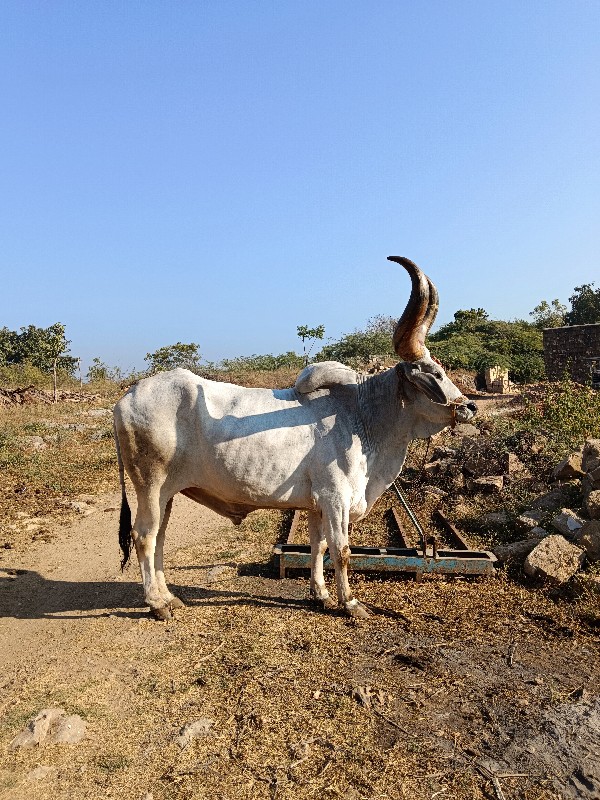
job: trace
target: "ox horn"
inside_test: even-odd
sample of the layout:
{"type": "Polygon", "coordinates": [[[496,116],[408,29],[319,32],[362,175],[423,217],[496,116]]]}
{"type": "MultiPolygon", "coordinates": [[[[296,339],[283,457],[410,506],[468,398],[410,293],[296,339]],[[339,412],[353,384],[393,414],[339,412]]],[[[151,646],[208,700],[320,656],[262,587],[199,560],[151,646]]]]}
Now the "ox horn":
{"type": "Polygon", "coordinates": [[[411,277],[412,288],[410,297],[406,307],[394,330],[393,337],[393,343],[396,354],[405,361],[413,362],[423,357],[425,338],[436,317],[439,305],[439,297],[436,287],[414,262],[405,257],[391,256],[387,259],[393,261],[404,267],[411,277]]]}

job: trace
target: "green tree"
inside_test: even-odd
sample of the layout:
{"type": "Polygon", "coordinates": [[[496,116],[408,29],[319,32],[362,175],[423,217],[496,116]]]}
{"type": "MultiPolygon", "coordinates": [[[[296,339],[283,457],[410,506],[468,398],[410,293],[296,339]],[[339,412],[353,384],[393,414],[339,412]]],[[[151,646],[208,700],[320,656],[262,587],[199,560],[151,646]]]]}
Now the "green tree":
{"type": "Polygon", "coordinates": [[[594,289],[594,283],[590,283],[575,287],[574,293],[569,299],[571,306],[571,311],[566,314],[566,325],[576,325],[600,323],[600,289],[594,289]]]}
{"type": "Polygon", "coordinates": [[[324,346],[317,356],[320,361],[333,360],[359,367],[363,366],[368,363],[372,356],[392,359],[395,355],[393,350],[392,337],[396,322],[395,318],[380,315],[369,319],[364,330],[356,330],[351,333],[343,335],[339,340],[324,346]]]}
{"type": "Polygon", "coordinates": [[[530,314],[534,319],[533,324],[539,329],[560,327],[565,325],[565,320],[568,309],[557,299],[553,299],[550,304],[544,300],[539,303],[530,314]]]}
{"type": "Polygon", "coordinates": [[[195,343],[184,344],[179,342],[175,344],[162,347],[151,353],[147,353],[144,360],[149,363],[148,371],[152,373],[169,370],[179,367],[183,367],[192,370],[200,369],[200,358],[199,345],[195,343]]]}
{"type": "Polygon", "coordinates": [[[17,351],[17,346],[18,334],[14,331],[9,330],[6,326],[0,329],[0,366],[3,366],[16,363],[15,355],[17,351]]]}
{"type": "Polygon", "coordinates": [[[310,354],[317,339],[321,341],[324,337],[325,331],[324,325],[320,325],[314,328],[310,328],[307,326],[297,326],[297,336],[301,339],[303,346],[304,365],[308,364],[310,354]],[[306,344],[307,340],[310,341],[310,346],[307,352],[306,344]]]}
{"type": "Polygon", "coordinates": [[[12,350],[9,363],[29,363],[44,372],[50,373],[57,368],[72,375],[77,365],[77,359],[72,357],[68,354],[70,341],[66,339],[64,324],[58,322],[46,328],[41,328],[33,325],[29,325],[21,328],[20,333],[12,335],[12,350]]]}
{"type": "Polygon", "coordinates": [[[534,325],[522,320],[511,321],[491,320],[483,309],[472,309],[468,311],[457,311],[454,316],[454,321],[443,326],[434,334],[429,337],[428,344],[432,352],[447,368],[454,369],[463,368],[482,372],[487,367],[498,365],[509,369],[512,379],[518,382],[531,382],[542,378],[544,373],[542,331],[534,325]]]}

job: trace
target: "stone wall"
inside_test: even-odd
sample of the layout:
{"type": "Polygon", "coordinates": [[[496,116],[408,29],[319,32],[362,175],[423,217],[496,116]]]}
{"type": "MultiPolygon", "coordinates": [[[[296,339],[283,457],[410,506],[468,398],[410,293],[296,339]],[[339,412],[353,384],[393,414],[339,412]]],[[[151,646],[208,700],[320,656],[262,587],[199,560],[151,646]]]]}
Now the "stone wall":
{"type": "Polygon", "coordinates": [[[547,378],[551,380],[560,380],[566,372],[578,383],[590,384],[591,359],[595,357],[600,359],[600,324],[592,324],[544,329],[543,334],[544,356],[547,378]]]}

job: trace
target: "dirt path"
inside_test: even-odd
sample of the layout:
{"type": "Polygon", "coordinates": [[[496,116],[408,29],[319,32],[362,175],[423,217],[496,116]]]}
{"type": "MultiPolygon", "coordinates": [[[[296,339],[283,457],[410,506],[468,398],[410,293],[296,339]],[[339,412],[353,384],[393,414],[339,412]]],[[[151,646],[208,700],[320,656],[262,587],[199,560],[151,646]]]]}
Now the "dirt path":
{"type": "MultiPolygon", "coordinates": [[[[118,613],[119,608],[140,605],[143,599],[136,569],[132,566],[123,575],[119,568],[120,556],[117,539],[119,494],[97,497],[95,512],[75,522],[71,528],[60,530],[51,542],[37,541],[24,553],[14,554],[9,551],[0,551],[0,639],[3,645],[0,651],[0,675],[4,675],[23,658],[40,658],[58,634],[64,644],[66,637],[79,635],[82,620],[97,617],[111,617],[118,613]]],[[[179,496],[175,500],[173,515],[176,521],[169,530],[169,550],[184,548],[202,538],[214,536],[215,530],[228,526],[225,520],[202,506],[192,503],[179,496]]]]}
{"type": "Polygon", "coordinates": [[[240,799],[377,798],[421,800],[435,796],[472,800],[499,797],[497,785],[508,800],[596,800],[600,795],[600,648],[596,631],[583,629],[564,607],[501,576],[485,582],[458,580],[378,580],[352,575],[352,582],[375,615],[358,627],[339,615],[318,613],[309,602],[307,577],[278,580],[269,562],[277,524],[268,512],[251,515],[241,528],[178,496],[165,546],[170,581],[187,604],[169,624],[150,621],[144,608],[136,564],[120,574],[117,541],[117,496],[98,497],[95,513],[60,531],[52,542],[35,542],[27,552],[1,551],[0,571],[0,797],[15,800],[25,798],[154,800],[210,798],[240,799]],[[78,744],[11,750],[10,743],[32,715],[55,705],[87,721],[86,738],[78,744]],[[185,725],[197,721],[203,733],[183,747],[177,737],[185,725]]]}

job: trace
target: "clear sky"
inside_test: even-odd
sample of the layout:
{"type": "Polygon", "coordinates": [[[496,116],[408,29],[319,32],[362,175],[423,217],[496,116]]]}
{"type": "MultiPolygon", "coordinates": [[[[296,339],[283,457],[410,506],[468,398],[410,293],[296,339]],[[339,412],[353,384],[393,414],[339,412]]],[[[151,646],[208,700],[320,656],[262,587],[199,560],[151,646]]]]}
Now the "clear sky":
{"type": "Polygon", "coordinates": [[[329,338],[354,330],[375,314],[400,315],[410,290],[408,276],[385,257],[404,254],[418,263],[438,286],[441,302],[438,324],[449,321],[458,308],[484,307],[494,319],[524,318],[542,299],[567,301],[575,286],[600,279],[600,1],[596,0],[216,0],[177,1],[4,0],[0,5],[0,273],[0,326],[65,324],[73,353],[87,363],[96,355],[111,365],[142,368],[145,353],[174,342],[197,342],[205,359],[300,349],[295,326],[324,324],[329,338]]]}

